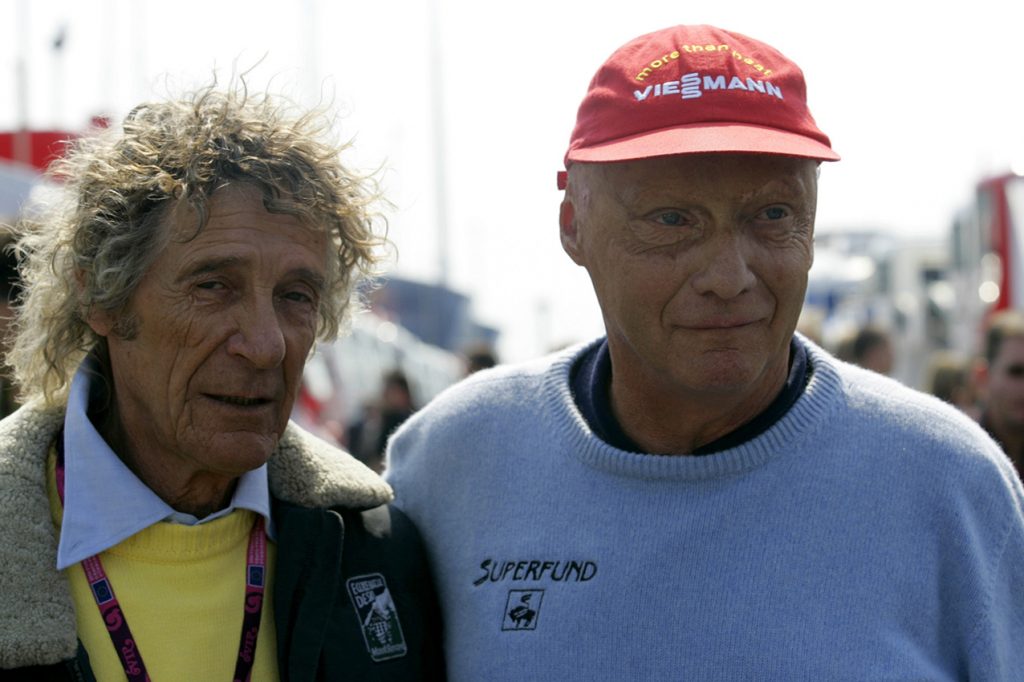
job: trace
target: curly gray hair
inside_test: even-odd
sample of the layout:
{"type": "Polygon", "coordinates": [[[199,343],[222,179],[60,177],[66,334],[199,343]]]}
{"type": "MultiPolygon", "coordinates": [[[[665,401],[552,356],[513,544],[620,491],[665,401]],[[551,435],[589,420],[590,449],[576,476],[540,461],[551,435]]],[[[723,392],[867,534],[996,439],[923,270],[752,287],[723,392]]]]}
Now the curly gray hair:
{"type": "Polygon", "coordinates": [[[341,164],[340,155],[349,146],[333,141],[330,121],[323,110],[298,112],[293,106],[268,94],[250,95],[242,83],[223,91],[211,85],[175,100],[138,105],[126,118],[119,130],[111,129],[77,139],[49,172],[62,183],[61,197],[35,216],[23,219],[17,229],[25,292],[17,308],[16,332],[8,359],[23,398],[55,405],[66,399],[71,378],[85,355],[102,341],[84,320],[87,310],[124,313],[139,282],[168,240],[167,216],[179,202],[187,202],[199,217],[197,232],[206,225],[208,200],[219,187],[236,180],[258,187],[267,211],[292,215],[329,236],[334,256],[328,259],[327,286],[319,312],[318,339],[333,339],[350,316],[358,282],[373,275],[387,244],[386,223],[371,209],[381,199],[374,176],[354,173],[341,164]]]}

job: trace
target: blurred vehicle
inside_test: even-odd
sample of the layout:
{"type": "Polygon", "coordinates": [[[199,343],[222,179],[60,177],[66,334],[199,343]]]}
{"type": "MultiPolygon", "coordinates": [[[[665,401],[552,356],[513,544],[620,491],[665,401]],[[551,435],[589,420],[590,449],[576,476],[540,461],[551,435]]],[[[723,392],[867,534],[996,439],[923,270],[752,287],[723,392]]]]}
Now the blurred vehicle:
{"type": "Polygon", "coordinates": [[[886,229],[849,228],[824,231],[815,234],[815,259],[810,271],[804,313],[814,312],[817,340],[830,350],[836,353],[842,342],[868,326],[882,330],[891,337],[893,353],[891,375],[907,385],[920,388],[926,383],[930,351],[945,345],[947,309],[951,306],[951,294],[945,279],[948,256],[944,241],[937,239],[901,237],[886,229]]]}
{"type": "Polygon", "coordinates": [[[979,350],[985,322],[993,312],[1009,308],[1024,309],[1024,181],[1024,177],[1013,172],[982,179],[976,186],[972,200],[955,217],[950,236],[950,282],[953,287],[956,303],[951,312],[949,346],[972,354],[979,350]]]}
{"type": "Polygon", "coordinates": [[[422,406],[441,391],[463,377],[463,359],[456,354],[424,342],[403,327],[371,312],[356,315],[349,333],[335,342],[319,345],[306,367],[303,381],[293,414],[293,419],[324,438],[347,446],[346,425],[358,420],[366,406],[374,401],[381,392],[383,377],[392,370],[400,370],[408,379],[415,404],[422,406]]]}

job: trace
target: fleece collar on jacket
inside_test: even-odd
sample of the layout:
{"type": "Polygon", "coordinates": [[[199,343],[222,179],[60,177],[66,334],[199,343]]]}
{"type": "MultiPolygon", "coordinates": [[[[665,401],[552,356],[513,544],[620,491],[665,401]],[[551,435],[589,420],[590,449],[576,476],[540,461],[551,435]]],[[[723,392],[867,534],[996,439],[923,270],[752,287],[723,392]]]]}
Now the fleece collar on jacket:
{"type": "MultiPolygon", "coordinates": [[[[55,569],[58,537],[52,521],[46,487],[45,465],[50,447],[63,422],[63,409],[40,409],[27,405],[0,423],[0,669],[51,664],[74,657],[77,650],[76,619],[67,579],[55,569]]],[[[290,423],[268,464],[271,496],[305,507],[341,507],[369,509],[391,501],[393,493],[385,482],[358,461],[290,423]]]]}

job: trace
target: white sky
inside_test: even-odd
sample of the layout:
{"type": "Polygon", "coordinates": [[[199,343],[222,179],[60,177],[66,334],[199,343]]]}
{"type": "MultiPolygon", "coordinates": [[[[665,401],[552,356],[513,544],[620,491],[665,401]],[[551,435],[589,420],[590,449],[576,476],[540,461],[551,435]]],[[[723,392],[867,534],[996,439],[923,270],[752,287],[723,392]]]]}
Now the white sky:
{"type": "Polygon", "coordinates": [[[439,273],[438,195],[446,187],[448,284],[472,296],[477,317],[502,329],[504,359],[520,359],[554,344],[587,337],[601,328],[587,277],[563,254],[558,243],[556,177],[581,97],[594,71],[615,48],[639,34],[677,23],[710,23],[767,41],[799,64],[806,74],[812,112],[844,160],[824,167],[819,194],[818,229],[881,228],[900,234],[944,237],[955,210],[967,200],[974,180],[1024,161],[1024,94],[1021,52],[1024,30],[1005,0],[977,0],[941,8],[946,3],[865,0],[855,5],[812,0],[675,2],[668,0],[611,3],[598,0],[423,0],[303,1],[0,0],[0,129],[11,129],[26,119],[29,127],[77,129],[100,111],[120,117],[138,101],[207,82],[215,70],[223,78],[262,59],[252,82],[303,102],[316,102],[324,91],[340,112],[339,133],[355,139],[354,165],[366,169],[382,166],[385,189],[396,206],[390,214],[391,236],[400,251],[394,271],[416,279],[435,281],[439,273]],[[435,146],[429,30],[430,6],[438,7],[444,145],[435,146]],[[27,97],[21,97],[15,76],[19,56],[26,57],[27,97]],[[67,29],[65,49],[57,56],[50,44],[62,25],[67,29]]]}

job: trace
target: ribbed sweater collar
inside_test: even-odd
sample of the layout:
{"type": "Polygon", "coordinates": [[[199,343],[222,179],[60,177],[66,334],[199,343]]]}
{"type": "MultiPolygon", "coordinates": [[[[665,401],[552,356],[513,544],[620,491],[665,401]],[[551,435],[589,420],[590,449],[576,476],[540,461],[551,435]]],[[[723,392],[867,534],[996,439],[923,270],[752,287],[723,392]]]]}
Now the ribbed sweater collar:
{"type": "Polygon", "coordinates": [[[570,373],[573,365],[579,357],[599,344],[601,340],[576,348],[557,357],[543,377],[543,393],[552,432],[565,434],[564,456],[577,459],[585,465],[614,475],[632,478],[678,480],[705,480],[736,475],[765,465],[775,458],[802,447],[809,435],[823,429],[829,418],[842,403],[841,380],[830,356],[800,335],[796,341],[804,346],[814,370],[803,394],[782,418],[762,434],[736,447],[700,457],[669,455],[638,454],[618,449],[602,441],[590,428],[573,399],[570,382],[570,373]]]}

